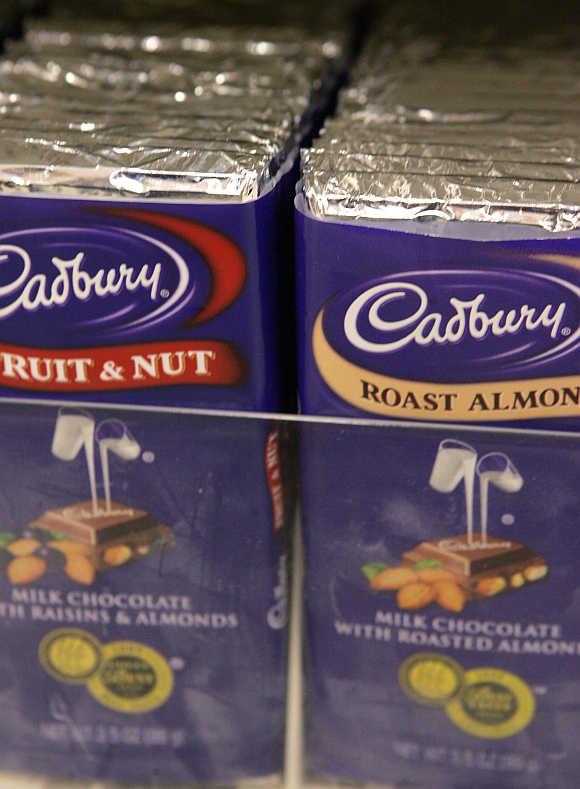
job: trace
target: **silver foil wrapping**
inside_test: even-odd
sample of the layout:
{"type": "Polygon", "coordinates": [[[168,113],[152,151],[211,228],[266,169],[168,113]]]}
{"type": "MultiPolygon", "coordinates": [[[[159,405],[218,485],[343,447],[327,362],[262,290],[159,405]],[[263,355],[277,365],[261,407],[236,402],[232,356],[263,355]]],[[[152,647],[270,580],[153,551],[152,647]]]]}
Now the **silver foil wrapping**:
{"type": "MultiPolygon", "coordinates": [[[[415,157],[467,161],[517,162],[546,164],[577,165],[577,157],[566,150],[566,146],[561,147],[556,144],[532,145],[522,143],[502,146],[472,143],[468,141],[452,143],[422,142],[380,142],[363,140],[346,142],[342,139],[334,142],[327,139],[324,146],[303,152],[303,159],[308,166],[315,156],[330,154],[334,156],[363,157],[387,157],[415,157]]],[[[518,140],[511,140],[513,144],[518,140]]]]}
{"type": "Polygon", "coordinates": [[[342,58],[346,50],[345,35],[337,32],[315,37],[301,29],[289,27],[267,28],[262,26],[242,28],[239,32],[228,28],[214,26],[197,28],[187,32],[182,26],[156,24],[154,33],[149,29],[141,30],[109,20],[105,25],[100,20],[83,20],[75,26],[70,23],[63,25],[62,20],[48,19],[27,21],[24,44],[10,46],[9,52],[20,51],[24,48],[29,52],[51,51],[78,49],[109,52],[176,53],[181,52],[219,55],[223,56],[244,53],[259,57],[275,55],[297,57],[310,54],[317,55],[321,53],[329,60],[333,62],[342,58]]]}
{"type": "Polygon", "coordinates": [[[119,146],[86,141],[73,143],[40,135],[31,135],[22,140],[0,139],[0,191],[7,192],[54,193],[72,195],[127,195],[144,198],[202,196],[208,199],[226,201],[255,199],[269,176],[270,157],[232,151],[180,149],[174,146],[119,146]]]}
{"type": "Polygon", "coordinates": [[[580,165],[564,164],[549,164],[536,162],[500,161],[493,157],[465,160],[453,158],[386,155],[388,156],[375,156],[367,154],[340,154],[306,150],[303,154],[303,171],[313,170],[321,172],[350,173],[407,174],[453,176],[470,176],[500,179],[520,179],[580,183],[580,165]]]}
{"type": "Polygon", "coordinates": [[[21,78],[28,81],[30,85],[58,84],[81,88],[99,87],[107,90],[130,91],[216,91],[233,95],[245,92],[276,91],[306,92],[312,84],[312,77],[307,72],[298,70],[294,62],[268,62],[268,68],[247,68],[243,63],[237,68],[225,68],[211,64],[193,71],[189,64],[169,61],[127,60],[114,56],[81,58],[67,57],[56,59],[24,56],[15,60],[0,61],[0,85],[3,90],[6,79],[21,78]]]}
{"type": "Polygon", "coordinates": [[[507,223],[533,225],[552,231],[579,230],[580,180],[580,56],[573,27],[563,34],[541,29],[519,37],[517,26],[503,39],[495,32],[476,28],[466,17],[452,32],[425,2],[417,15],[401,3],[394,3],[376,27],[354,71],[350,87],[343,92],[336,116],[327,121],[313,150],[303,152],[303,192],[314,215],[355,220],[408,220],[507,223]]]}
{"type": "Polygon", "coordinates": [[[535,225],[554,232],[568,231],[580,229],[580,186],[576,184],[535,180],[451,177],[411,174],[337,173],[305,171],[302,189],[309,207],[314,216],[372,220],[447,220],[535,225]]]}
{"type": "Polygon", "coordinates": [[[236,29],[219,27],[220,14],[233,14],[233,5],[215,11],[207,26],[183,26],[177,17],[154,25],[144,12],[145,23],[136,19],[137,5],[127,0],[116,2],[113,25],[97,17],[111,5],[105,1],[91,4],[92,19],[73,19],[63,5],[49,24],[40,19],[30,26],[24,42],[12,46],[0,65],[0,187],[2,191],[83,195],[127,195],[146,198],[162,196],[210,200],[253,200],[290,166],[317,113],[328,102],[342,62],[342,42],[335,36],[319,36],[312,30],[297,31],[286,18],[284,24],[236,29]]]}

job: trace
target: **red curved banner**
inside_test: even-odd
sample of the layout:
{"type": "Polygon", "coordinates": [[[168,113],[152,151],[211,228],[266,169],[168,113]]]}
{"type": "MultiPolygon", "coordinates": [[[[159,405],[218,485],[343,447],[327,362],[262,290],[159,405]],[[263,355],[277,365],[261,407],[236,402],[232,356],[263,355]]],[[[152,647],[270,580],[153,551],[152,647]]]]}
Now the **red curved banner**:
{"type": "Polygon", "coordinates": [[[221,233],[205,225],[183,218],[174,216],[160,212],[136,209],[106,208],[99,212],[140,222],[166,230],[187,243],[201,255],[210,269],[212,284],[209,300],[197,315],[186,324],[192,326],[206,322],[221,313],[237,299],[241,292],[246,280],[246,264],[245,257],[240,248],[232,241],[221,233]]]}
{"type": "Polygon", "coordinates": [[[91,348],[59,349],[41,349],[0,344],[0,386],[31,391],[60,392],[86,392],[123,390],[187,384],[188,385],[230,386],[239,383],[243,376],[243,364],[230,344],[214,340],[185,340],[91,348]]]}

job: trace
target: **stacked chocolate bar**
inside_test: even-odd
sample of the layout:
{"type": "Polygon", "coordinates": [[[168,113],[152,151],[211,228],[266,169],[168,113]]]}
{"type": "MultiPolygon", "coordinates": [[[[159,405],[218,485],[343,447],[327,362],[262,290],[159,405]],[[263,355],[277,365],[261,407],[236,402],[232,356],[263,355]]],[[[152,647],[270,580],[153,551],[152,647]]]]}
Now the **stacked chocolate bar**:
{"type": "Polygon", "coordinates": [[[539,636],[544,621],[573,643],[577,640],[575,593],[573,476],[567,475],[577,460],[577,434],[565,443],[526,427],[578,431],[580,424],[580,143],[578,36],[570,23],[555,32],[552,5],[535,16],[522,3],[517,27],[514,3],[480,5],[436,2],[399,4],[375,29],[338,108],[312,149],[303,153],[303,187],[297,198],[300,405],[305,413],[350,418],[371,415],[401,422],[306,425],[301,434],[301,510],[305,549],[308,726],[307,763],[315,776],[355,783],[423,787],[576,785],[577,750],[565,734],[578,726],[580,708],[575,699],[579,672],[539,636]],[[445,476],[438,481],[433,459],[444,457],[445,476]],[[548,665],[547,649],[558,655],[558,666],[548,665]],[[530,628],[533,638],[509,638],[530,628]],[[512,432],[489,429],[490,425],[518,428],[512,432]],[[481,430],[459,431],[460,421],[481,430]]]}
{"type": "Polygon", "coordinates": [[[302,153],[303,182],[298,201],[299,289],[306,310],[302,325],[301,404],[308,413],[367,412],[382,416],[452,421],[531,421],[551,419],[551,426],[571,427],[578,413],[578,313],[576,252],[580,228],[580,66],[573,23],[559,31],[524,13],[522,31],[449,22],[436,24],[436,9],[420,2],[411,13],[398,6],[376,28],[340,101],[338,113],[326,123],[314,147],[302,153]],[[472,390],[466,384],[498,381],[530,380],[529,386],[512,385],[493,402],[492,386],[472,390]],[[545,325],[547,304],[562,304],[556,325],[545,325]],[[543,394],[550,381],[557,386],[553,394],[543,394]],[[398,296],[395,282],[405,284],[398,296]],[[546,282],[555,291],[546,296],[546,282]]]}
{"type": "Polygon", "coordinates": [[[299,36],[286,28],[246,30],[196,28],[189,31],[175,25],[136,27],[128,21],[103,22],[97,18],[80,23],[60,17],[31,23],[24,43],[12,46],[0,67],[2,190],[14,193],[49,193],[104,196],[171,197],[233,201],[251,200],[272,186],[279,171],[290,163],[299,143],[310,131],[314,119],[323,110],[335,85],[335,67],[342,54],[341,41],[336,37],[321,38],[304,30],[299,36]]]}
{"type": "Polygon", "coordinates": [[[358,67],[351,88],[345,92],[338,117],[326,124],[321,141],[304,157],[304,192],[309,208],[316,216],[366,219],[453,220],[531,225],[555,231],[575,229],[580,223],[579,109],[578,52],[566,39],[537,37],[523,44],[478,44],[451,47],[437,37],[397,38],[387,25],[369,46],[358,67]]]}
{"type": "MultiPolygon", "coordinates": [[[[232,3],[212,10],[205,4],[127,3],[96,2],[87,18],[76,18],[69,3],[57,4],[51,17],[29,18],[24,41],[11,43],[0,65],[0,235],[28,255],[50,289],[60,259],[69,273],[76,267],[93,280],[123,257],[121,278],[105,292],[91,286],[80,299],[95,315],[82,315],[66,298],[46,326],[44,309],[22,327],[28,335],[22,345],[37,347],[41,335],[44,348],[102,347],[106,337],[113,340],[116,375],[94,373],[74,391],[91,399],[96,391],[113,401],[278,411],[293,395],[283,368],[294,339],[281,337],[291,311],[282,293],[291,268],[290,226],[299,146],[310,139],[333,101],[349,55],[345,2],[338,16],[339,33],[321,32],[321,21],[311,24],[304,5],[273,15],[267,3],[250,2],[240,25],[240,9],[232,3]],[[181,373],[144,376],[118,355],[142,342],[174,342],[149,350],[170,354],[181,373]],[[159,263],[158,273],[147,288],[139,273],[159,263]],[[116,236],[103,251],[103,233],[116,236]],[[50,234],[51,256],[43,246],[50,234]],[[280,321],[280,308],[289,314],[280,321]],[[91,336],[90,325],[100,330],[91,336]]],[[[1,390],[30,389],[28,371],[9,380],[0,372],[1,390]]],[[[11,325],[15,311],[8,308],[2,328],[19,346],[22,332],[11,325]]],[[[70,393],[69,382],[45,381],[37,389],[64,395],[70,393]]],[[[44,307],[55,306],[52,297],[45,296],[44,307]]],[[[68,281],[76,296],[82,291],[68,281]]]]}
{"type": "Polygon", "coordinates": [[[57,3],[54,15],[30,21],[23,42],[11,44],[0,63],[0,396],[82,401],[88,410],[48,408],[32,419],[22,404],[0,414],[14,429],[23,418],[27,427],[12,443],[4,429],[2,469],[17,474],[1,512],[0,599],[50,600],[55,609],[21,621],[22,629],[1,640],[0,661],[10,676],[11,731],[0,731],[0,768],[79,779],[231,786],[246,778],[249,786],[282,772],[285,708],[287,585],[285,434],[268,420],[190,419],[174,407],[278,412],[294,394],[284,377],[294,345],[289,279],[292,268],[291,222],[299,146],[312,135],[334,97],[347,54],[342,35],[323,32],[304,2],[288,10],[260,1],[240,3],[121,2],[88,3],[80,19],[78,3],[57,3]],[[36,661],[41,641],[65,624],[64,643],[91,645],[93,673],[72,690],[50,661],[36,661]],[[88,403],[123,403],[115,418],[102,420],[88,403]],[[106,609],[130,600],[144,608],[136,614],[106,609]],[[71,611],[69,600],[88,601],[89,613],[71,611]]]}

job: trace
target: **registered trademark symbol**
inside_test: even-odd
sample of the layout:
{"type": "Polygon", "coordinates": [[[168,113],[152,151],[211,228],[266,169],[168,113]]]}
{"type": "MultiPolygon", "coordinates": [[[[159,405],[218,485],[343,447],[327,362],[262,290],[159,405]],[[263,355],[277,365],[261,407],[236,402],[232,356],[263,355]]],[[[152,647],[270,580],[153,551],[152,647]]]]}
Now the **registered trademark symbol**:
{"type": "Polygon", "coordinates": [[[569,327],[565,327],[561,330],[561,334],[564,336],[569,336],[572,332],[571,328],[569,327]]]}
{"type": "Polygon", "coordinates": [[[161,297],[164,298],[168,298],[170,294],[169,290],[165,289],[162,289],[160,292],[161,297]]]}

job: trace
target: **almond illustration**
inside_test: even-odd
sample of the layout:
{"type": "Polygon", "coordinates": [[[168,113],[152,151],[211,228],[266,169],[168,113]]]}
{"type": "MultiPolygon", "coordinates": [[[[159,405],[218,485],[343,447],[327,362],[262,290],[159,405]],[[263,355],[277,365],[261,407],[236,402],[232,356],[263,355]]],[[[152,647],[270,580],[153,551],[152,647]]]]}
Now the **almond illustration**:
{"type": "Polygon", "coordinates": [[[7,576],[11,583],[17,585],[22,585],[32,583],[42,577],[46,570],[46,563],[42,558],[31,555],[29,556],[23,556],[14,558],[7,567],[7,576]]]}
{"type": "Polygon", "coordinates": [[[29,556],[41,547],[41,543],[37,540],[32,538],[22,538],[15,540],[6,546],[6,550],[14,556],[17,557],[22,557],[29,556]]]}
{"type": "Polygon", "coordinates": [[[456,577],[453,572],[442,568],[422,568],[415,571],[420,580],[426,583],[432,583],[448,581],[454,582],[456,581],[456,577]]]}
{"type": "Polygon", "coordinates": [[[510,578],[510,587],[514,588],[514,589],[522,587],[525,583],[524,575],[520,572],[515,572],[510,578]]]}
{"type": "Polygon", "coordinates": [[[384,590],[397,590],[408,584],[417,580],[417,575],[415,571],[409,568],[388,568],[378,573],[372,580],[370,584],[373,589],[384,590]]]}
{"type": "Polygon", "coordinates": [[[73,555],[68,556],[65,567],[65,571],[71,580],[84,585],[92,585],[95,578],[95,569],[92,563],[86,557],[79,554],[73,555]]]}
{"type": "Polygon", "coordinates": [[[500,576],[485,578],[480,580],[477,585],[477,592],[482,595],[488,597],[493,596],[503,591],[506,587],[506,580],[500,576]]]}
{"type": "Polygon", "coordinates": [[[116,546],[112,546],[106,549],[103,557],[105,563],[111,566],[119,566],[126,563],[132,557],[132,549],[126,545],[118,545],[116,546]]]}
{"type": "Polygon", "coordinates": [[[544,564],[539,565],[533,565],[525,568],[524,573],[526,580],[532,582],[537,581],[542,579],[547,576],[548,571],[548,567],[544,564]]]}
{"type": "Polygon", "coordinates": [[[453,581],[446,580],[437,582],[434,586],[435,596],[436,602],[445,609],[458,613],[462,611],[466,603],[466,594],[463,588],[453,581]]]}
{"type": "Polygon", "coordinates": [[[89,545],[71,540],[55,540],[49,541],[48,545],[52,548],[61,552],[66,556],[80,555],[82,556],[89,557],[91,553],[91,549],[89,545]]]}
{"type": "Polygon", "coordinates": [[[434,600],[435,592],[431,585],[421,582],[413,582],[399,589],[397,596],[397,603],[400,608],[405,609],[419,609],[428,605],[434,600]]]}

